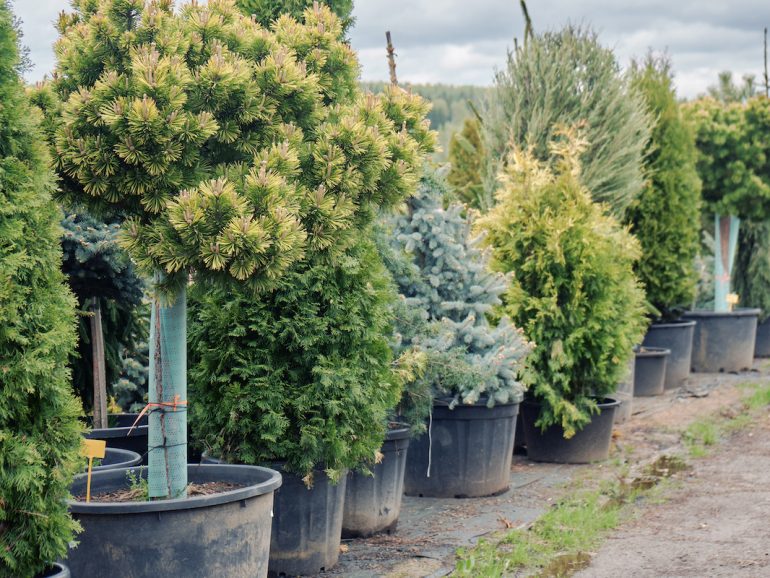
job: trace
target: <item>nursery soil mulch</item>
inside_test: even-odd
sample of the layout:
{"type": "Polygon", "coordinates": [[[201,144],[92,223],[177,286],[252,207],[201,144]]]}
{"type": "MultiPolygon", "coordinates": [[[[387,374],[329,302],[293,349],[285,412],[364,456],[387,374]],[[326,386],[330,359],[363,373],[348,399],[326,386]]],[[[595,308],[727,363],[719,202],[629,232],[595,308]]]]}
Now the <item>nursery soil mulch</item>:
{"type": "MultiPolygon", "coordinates": [[[[139,501],[142,498],[143,490],[139,488],[126,488],[118,491],[95,494],[91,496],[91,502],[112,503],[122,503],[139,501]]],[[[211,495],[224,492],[229,491],[243,487],[242,485],[225,482],[209,482],[201,484],[195,483],[188,484],[188,497],[211,495]]],[[[80,501],[85,501],[85,495],[76,497],[80,501]]]]}
{"type": "Polygon", "coordinates": [[[691,461],[693,468],[684,484],[667,496],[665,503],[644,505],[636,519],[613,534],[593,558],[589,567],[576,575],[582,578],[613,578],[624,576],[635,578],[682,577],[753,577],[770,576],[770,525],[766,522],[770,517],[770,412],[765,410],[763,416],[748,429],[736,434],[705,458],[691,461]]]}
{"type": "MultiPolygon", "coordinates": [[[[395,534],[355,540],[344,540],[338,566],[320,575],[325,577],[342,576],[349,578],[401,578],[446,576],[454,569],[456,548],[471,546],[484,536],[507,529],[526,527],[548,510],[564,493],[567,485],[575,480],[613,475],[612,467],[599,464],[591,466],[547,464],[536,464],[514,455],[510,491],[496,497],[459,500],[404,497],[399,525],[395,534]]],[[[739,386],[748,383],[770,383],[770,364],[758,361],[752,371],[735,374],[693,374],[683,388],[666,391],[661,397],[635,398],[631,419],[615,428],[611,456],[638,465],[649,464],[662,455],[682,449],[681,432],[689,423],[722,412],[736,412],[746,391],[739,386]]],[[[594,574],[592,570],[583,576],[637,576],[627,570],[634,567],[630,562],[622,567],[625,572],[609,571],[605,574],[594,574]]],[[[711,573],[677,574],[659,570],[638,576],[705,576],[711,573]]],[[[770,576],[770,566],[765,574],[760,571],[745,576],[770,576]]],[[[762,466],[770,481],[770,451],[767,466],[762,466]]],[[[744,467],[729,465],[729,454],[726,469],[744,467]]],[[[678,513],[685,520],[685,508],[678,513]]],[[[766,520],[770,511],[762,510],[766,520]]],[[[770,448],[770,424],[767,441],[770,448]]],[[[769,543],[767,532],[762,539],[769,543]]]]}

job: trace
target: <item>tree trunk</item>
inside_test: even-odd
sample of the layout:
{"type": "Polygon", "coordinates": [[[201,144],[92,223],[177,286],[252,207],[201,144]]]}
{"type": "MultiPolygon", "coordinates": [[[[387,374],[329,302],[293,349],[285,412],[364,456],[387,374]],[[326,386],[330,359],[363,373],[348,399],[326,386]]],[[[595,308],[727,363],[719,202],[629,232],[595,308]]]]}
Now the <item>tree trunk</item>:
{"type": "Polygon", "coordinates": [[[92,352],[93,382],[93,427],[101,429],[108,427],[106,374],[104,344],[104,338],[102,326],[101,305],[98,298],[94,297],[91,301],[92,314],[90,321],[92,352]]]}
{"type": "Polygon", "coordinates": [[[714,257],[715,277],[715,311],[722,312],[732,310],[733,304],[728,297],[731,291],[731,274],[735,257],[740,221],[736,216],[715,215],[715,253],[714,257]]]}
{"type": "Polygon", "coordinates": [[[157,297],[153,303],[151,319],[149,395],[149,440],[148,444],[149,494],[151,498],[175,498],[185,496],[187,483],[187,421],[186,292],[183,288],[171,306],[161,303],[157,297]]]}

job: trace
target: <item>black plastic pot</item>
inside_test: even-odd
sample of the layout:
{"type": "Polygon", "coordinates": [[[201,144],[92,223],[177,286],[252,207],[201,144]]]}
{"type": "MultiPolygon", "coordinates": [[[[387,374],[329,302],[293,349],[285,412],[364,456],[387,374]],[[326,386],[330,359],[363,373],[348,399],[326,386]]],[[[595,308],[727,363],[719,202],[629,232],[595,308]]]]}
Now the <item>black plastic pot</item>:
{"type": "Polygon", "coordinates": [[[684,384],[690,374],[693,348],[693,337],[696,324],[696,320],[682,320],[669,323],[651,324],[641,346],[651,348],[656,347],[670,350],[670,354],[667,359],[664,382],[664,389],[675,389],[684,384]]]}
{"type": "Polygon", "coordinates": [[[107,441],[107,447],[127,450],[138,453],[142,458],[142,464],[147,465],[148,437],[147,415],[144,415],[135,428],[130,430],[139,414],[126,413],[124,414],[113,414],[109,416],[110,428],[93,429],[86,434],[85,438],[103,440],[107,441]]]}
{"type": "Polygon", "coordinates": [[[357,472],[351,472],[348,476],[345,498],[342,531],[342,538],[353,538],[370,536],[382,532],[392,533],[396,528],[400,512],[404,485],[404,478],[410,433],[407,426],[389,430],[381,450],[382,460],[372,468],[373,476],[366,476],[357,472]]]}
{"type": "MultiPolygon", "coordinates": [[[[274,470],[252,466],[218,465],[188,465],[188,480],[195,483],[227,482],[244,486],[233,490],[215,494],[178,499],[121,503],[70,501],[69,508],[72,515],[84,528],[77,538],[80,544],[69,552],[66,562],[75,578],[96,577],[146,578],[150,576],[167,577],[177,576],[207,578],[215,576],[237,576],[262,577],[267,576],[274,492],[281,484],[281,475],[274,470]]],[[[115,469],[92,474],[92,495],[129,487],[128,469],[115,469]]],[[[73,483],[72,493],[76,496],[85,494],[86,476],[78,475],[73,483]]],[[[146,477],[146,467],[135,470],[141,477],[146,477]]]]}
{"type": "Polygon", "coordinates": [[[635,376],[635,383],[634,396],[639,397],[647,397],[660,395],[664,393],[665,375],[668,358],[670,354],[670,350],[661,348],[643,347],[636,353],[635,376]]]}
{"type": "Polygon", "coordinates": [[[71,574],[68,568],[64,564],[60,563],[54,563],[48,568],[42,572],[38,574],[36,574],[34,578],[71,578],[71,574]]]}
{"type": "Polygon", "coordinates": [[[322,470],[314,470],[312,487],[308,488],[303,480],[295,474],[283,472],[283,486],[276,492],[270,552],[269,576],[288,576],[315,575],[322,571],[329,570],[338,563],[347,477],[346,471],[337,484],[333,484],[322,470]]]}
{"type": "Polygon", "coordinates": [[[521,414],[527,443],[528,457],[532,461],[576,464],[596,462],[608,459],[615,411],[620,404],[617,400],[607,398],[599,404],[600,413],[593,415],[591,422],[569,439],[565,439],[563,428],[557,425],[548,427],[544,432],[535,425],[540,413],[541,405],[537,402],[525,400],[521,405],[521,414]]]}
{"type": "Polygon", "coordinates": [[[762,358],[770,357],[770,317],[757,324],[757,328],[755,348],[754,356],[762,358]]]}
{"type": "Polygon", "coordinates": [[[620,402],[620,406],[615,410],[614,423],[622,423],[631,417],[633,406],[633,400],[635,388],[635,375],[636,355],[631,355],[627,365],[625,377],[620,382],[613,396],[620,402]]]}
{"type": "Polygon", "coordinates": [[[687,319],[697,320],[693,340],[692,371],[712,373],[721,372],[736,372],[751,368],[753,363],[759,309],[738,309],[731,312],[694,311],[684,314],[687,319]]]}
{"type": "Polygon", "coordinates": [[[406,495],[424,497],[465,498],[495,495],[506,491],[509,487],[516,418],[519,404],[503,404],[488,408],[486,404],[460,405],[451,410],[444,404],[436,403],[433,408],[432,419],[427,432],[411,442],[407,458],[404,488],[406,495]]]}
{"type": "Polygon", "coordinates": [[[108,447],[105,451],[105,457],[101,459],[99,465],[92,468],[92,473],[102,471],[120,468],[129,468],[140,464],[141,460],[141,456],[137,453],[131,451],[108,447]]]}

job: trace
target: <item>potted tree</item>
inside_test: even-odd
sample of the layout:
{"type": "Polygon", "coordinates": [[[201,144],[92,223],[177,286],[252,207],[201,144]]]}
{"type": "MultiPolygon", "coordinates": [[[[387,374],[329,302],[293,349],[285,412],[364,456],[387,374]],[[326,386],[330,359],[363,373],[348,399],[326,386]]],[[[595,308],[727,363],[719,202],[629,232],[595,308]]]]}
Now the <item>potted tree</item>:
{"type": "Polygon", "coordinates": [[[394,222],[393,249],[411,255],[412,263],[393,272],[406,306],[413,314],[397,323],[403,348],[415,347],[426,356],[424,373],[407,398],[407,419],[418,423],[422,434],[411,442],[406,462],[405,491],[407,495],[443,497],[475,497],[500,493],[508,488],[518,405],[524,389],[518,376],[531,346],[505,316],[492,323],[487,317],[508,285],[508,276],[488,272],[488,255],[480,246],[480,239],[471,232],[472,220],[465,215],[465,206],[455,203],[444,209],[442,205],[446,189],[441,175],[427,173],[417,195],[410,200],[409,211],[394,222]],[[465,451],[471,447],[478,451],[465,451]]]}
{"type": "Polygon", "coordinates": [[[642,247],[642,255],[634,268],[645,289],[652,323],[637,354],[636,383],[645,395],[662,392],[660,386],[671,388],[680,386],[690,373],[694,321],[682,321],[681,316],[694,299],[697,275],[694,264],[699,242],[700,182],[697,173],[694,131],[681,112],[672,83],[671,65],[667,57],[649,54],[643,62],[633,64],[631,71],[631,85],[644,99],[649,113],[655,122],[645,157],[645,168],[648,178],[647,186],[627,210],[626,221],[642,247]]]}
{"type": "Polygon", "coordinates": [[[697,321],[694,337],[692,366],[694,371],[738,371],[752,366],[759,309],[734,307],[740,300],[739,294],[731,293],[732,283],[731,278],[741,220],[761,221],[767,218],[770,205],[770,184],[765,176],[764,166],[767,147],[762,136],[770,124],[768,117],[769,106],[767,97],[754,97],[747,102],[722,102],[708,96],[691,103],[686,108],[696,127],[696,143],[698,147],[698,170],[703,183],[703,197],[707,214],[714,219],[714,311],[700,310],[689,312],[686,317],[697,321]]]}
{"type": "Polygon", "coordinates": [[[579,182],[580,167],[579,158],[586,143],[568,132],[563,139],[552,144],[554,171],[525,151],[516,151],[509,160],[495,208],[479,220],[480,229],[488,233],[486,241],[492,249],[494,268],[513,274],[511,286],[504,295],[502,309],[536,346],[530,357],[529,390],[521,407],[529,458],[533,460],[578,463],[604,459],[608,456],[614,412],[619,402],[610,398],[644,329],[644,294],[634,275],[633,266],[640,253],[637,241],[601,205],[593,203],[589,191],[579,182]]]}
{"type": "Polygon", "coordinates": [[[67,546],[79,526],[67,515],[66,499],[71,478],[80,466],[79,451],[82,427],[78,418],[83,410],[72,393],[67,361],[75,346],[75,302],[61,271],[60,212],[51,199],[55,184],[37,113],[28,103],[20,75],[24,62],[19,53],[19,31],[6,0],[0,0],[0,216],[0,357],[3,369],[0,373],[0,544],[0,575],[28,578],[34,576],[69,577],[69,572],[55,561],[66,554],[67,546]]]}
{"type": "MultiPolygon", "coordinates": [[[[232,1],[185,5],[176,11],[170,2],[146,3],[101,1],[76,4],[74,13],[60,17],[55,90],[63,100],[62,121],[56,132],[57,168],[63,176],[63,195],[96,209],[107,208],[125,217],[123,242],[141,272],[154,281],[150,347],[149,497],[163,499],[115,504],[72,502],[69,507],[85,527],[80,549],[71,550],[69,561],[82,574],[104,573],[107,560],[112,574],[129,576],[171,572],[192,575],[264,575],[267,571],[272,494],[280,482],[276,472],[255,466],[186,465],[186,418],[189,405],[186,392],[186,290],[189,280],[214,287],[240,282],[260,291],[271,287],[305,255],[337,247],[335,240],[356,238],[351,228],[380,203],[399,198],[410,187],[410,170],[422,153],[413,136],[429,136],[411,96],[397,92],[384,99],[364,98],[356,89],[357,66],[349,47],[340,41],[340,24],[326,7],[305,11],[305,23],[282,17],[269,31],[239,12],[232,1]],[[185,496],[189,481],[242,486],[207,496],[185,496]],[[253,544],[246,555],[228,555],[241,550],[245,541],[253,544]],[[93,531],[104,524],[114,531],[93,531]]],[[[128,487],[122,470],[94,474],[94,492],[128,487]]]]}

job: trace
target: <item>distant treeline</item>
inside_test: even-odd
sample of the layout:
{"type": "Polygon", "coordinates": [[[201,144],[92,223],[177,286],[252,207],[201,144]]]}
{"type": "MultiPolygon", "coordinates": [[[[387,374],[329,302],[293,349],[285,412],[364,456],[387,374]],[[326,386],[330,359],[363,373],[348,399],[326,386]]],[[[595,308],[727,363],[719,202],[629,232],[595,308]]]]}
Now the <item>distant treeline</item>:
{"type": "MultiPolygon", "coordinates": [[[[439,144],[442,150],[435,155],[437,160],[446,160],[450,138],[454,132],[461,130],[464,119],[472,114],[468,105],[469,101],[478,106],[483,100],[490,88],[475,86],[459,86],[440,84],[403,84],[404,88],[409,89],[430,101],[433,107],[428,116],[431,122],[431,127],[439,133],[439,144]]],[[[366,89],[376,93],[382,90],[386,83],[382,82],[363,82],[362,86],[366,89]]]]}

